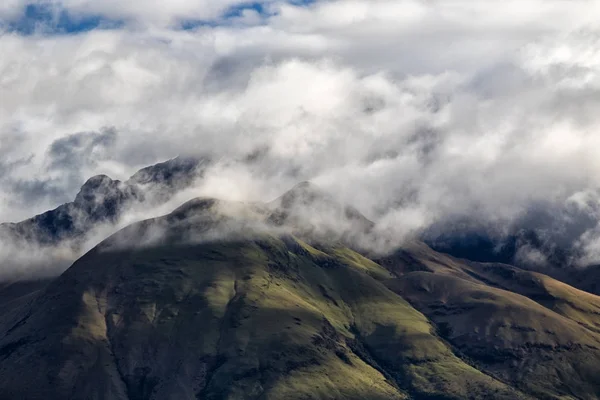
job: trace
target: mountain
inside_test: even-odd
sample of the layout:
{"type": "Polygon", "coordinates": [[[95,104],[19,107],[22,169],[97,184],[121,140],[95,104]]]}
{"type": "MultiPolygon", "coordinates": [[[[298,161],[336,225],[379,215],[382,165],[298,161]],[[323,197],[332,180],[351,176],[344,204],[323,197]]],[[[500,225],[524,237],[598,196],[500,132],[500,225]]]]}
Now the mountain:
{"type": "Polygon", "coordinates": [[[280,398],[314,398],[397,399],[419,396],[463,397],[470,393],[495,393],[498,398],[517,398],[523,395],[461,361],[439,337],[427,319],[386,287],[385,282],[393,277],[389,271],[336,242],[311,245],[288,234],[273,235],[267,228],[244,229],[271,217],[271,209],[200,198],[186,204],[168,216],[135,224],[99,244],[32,300],[2,315],[0,347],[0,398],[109,398],[113,399],[280,398]],[[467,387],[461,383],[466,376],[469,380],[467,387]],[[229,235],[224,240],[218,232],[229,235]]]}
{"type": "Polygon", "coordinates": [[[484,223],[474,216],[452,218],[438,222],[427,228],[421,238],[436,250],[451,254],[456,257],[483,262],[496,262],[512,264],[531,270],[542,271],[562,280],[566,279],[575,284],[581,279],[571,280],[573,271],[585,264],[586,254],[584,245],[586,236],[597,227],[599,206],[593,199],[598,193],[591,196],[582,195],[567,199],[563,204],[542,203],[533,205],[516,217],[512,222],[496,223],[484,223]]]}
{"type": "Polygon", "coordinates": [[[466,258],[474,261],[516,264],[528,269],[535,269],[554,270],[558,273],[562,268],[571,267],[578,254],[567,244],[559,245],[550,238],[544,238],[543,234],[534,229],[521,229],[508,235],[501,237],[481,231],[468,231],[451,232],[432,237],[426,233],[424,239],[431,247],[439,251],[450,254],[458,258],[466,258]]]}
{"type": "Polygon", "coordinates": [[[0,224],[0,236],[5,240],[22,241],[43,246],[54,246],[63,241],[84,240],[87,234],[102,224],[115,224],[126,210],[142,203],[150,205],[163,204],[176,192],[189,186],[196,177],[201,176],[209,162],[208,158],[188,158],[178,157],[143,169],[124,182],[114,180],[105,175],[94,176],[84,183],[74,201],[60,206],[55,209],[18,223],[10,223],[0,224]]]}
{"type": "Polygon", "coordinates": [[[579,290],[547,276],[504,264],[486,264],[459,259],[435,251],[420,241],[403,243],[394,252],[369,259],[354,244],[357,238],[370,234],[371,223],[355,209],[337,203],[313,185],[304,182],[269,204],[244,204],[205,198],[194,199],[165,216],[135,223],[106,239],[74,263],[64,274],[52,281],[0,289],[0,399],[485,399],[600,399],[600,297],[579,290]]]}
{"type": "Polygon", "coordinates": [[[592,377],[600,372],[598,365],[599,356],[600,297],[579,290],[543,274],[527,271],[508,265],[471,262],[435,252],[423,244],[414,245],[378,261],[399,276],[389,286],[430,319],[438,328],[439,334],[474,365],[516,388],[540,398],[572,398],[591,399],[598,398],[600,387],[592,377]]]}
{"type": "Polygon", "coordinates": [[[532,229],[523,229],[512,234],[502,238],[479,231],[468,231],[448,233],[437,236],[426,236],[425,240],[427,244],[437,251],[449,254],[455,257],[479,262],[511,264],[530,271],[542,272],[579,289],[593,294],[600,295],[600,267],[596,265],[581,266],[576,264],[582,255],[580,249],[573,248],[571,244],[557,244],[556,237],[546,237],[532,229]]]}
{"type": "Polygon", "coordinates": [[[354,247],[360,246],[360,240],[371,232],[375,225],[355,208],[349,205],[339,203],[329,194],[309,182],[301,182],[280,197],[268,204],[269,208],[273,210],[269,217],[269,221],[275,225],[293,227],[294,234],[309,237],[313,239],[323,239],[330,240],[334,238],[354,247]]]}
{"type": "Polygon", "coordinates": [[[126,183],[133,186],[140,186],[144,189],[146,200],[150,200],[153,203],[164,203],[177,191],[187,188],[198,178],[202,176],[207,167],[211,165],[211,160],[209,156],[197,157],[180,157],[182,156],[144,168],[135,173],[126,183]]]}

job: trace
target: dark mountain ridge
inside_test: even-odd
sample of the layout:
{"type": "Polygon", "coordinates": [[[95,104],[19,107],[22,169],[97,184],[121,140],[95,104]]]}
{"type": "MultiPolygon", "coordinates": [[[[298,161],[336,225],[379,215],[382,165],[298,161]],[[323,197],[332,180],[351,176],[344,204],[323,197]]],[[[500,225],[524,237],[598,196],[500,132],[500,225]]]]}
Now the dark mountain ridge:
{"type": "Polygon", "coordinates": [[[42,246],[54,246],[63,241],[83,240],[87,234],[100,224],[114,224],[131,207],[144,203],[150,206],[164,203],[176,192],[189,186],[196,178],[200,177],[209,163],[208,158],[188,158],[179,157],[142,169],[125,182],[114,180],[105,175],[94,176],[85,182],[73,201],[31,218],[17,223],[0,223],[0,237],[4,240],[21,241],[42,246]]]}

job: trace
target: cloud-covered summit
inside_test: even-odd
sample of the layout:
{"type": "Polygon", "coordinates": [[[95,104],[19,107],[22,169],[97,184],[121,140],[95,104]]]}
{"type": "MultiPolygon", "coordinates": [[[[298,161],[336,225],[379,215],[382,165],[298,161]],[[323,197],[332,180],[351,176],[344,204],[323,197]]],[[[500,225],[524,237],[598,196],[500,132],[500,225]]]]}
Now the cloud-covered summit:
{"type": "MultiPolygon", "coordinates": [[[[600,14],[596,1],[531,0],[502,2],[444,1],[369,1],[263,2],[260,9],[240,1],[112,2],[63,0],[40,3],[81,20],[94,17],[121,23],[106,29],[102,25],[73,34],[42,29],[30,33],[7,29],[0,39],[0,221],[17,221],[55,207],[74,197],[87,178],[101,173],[123,181],[140,168],[180,155],[211,154],[214,163],[195,192],[229,200],[269,201],[300,181],[311,180],[361,210],[383,230],[400,236],[467,218],[503,235],[535,209],[577,211],[555,213],[557,226],[572,215],[585,213],[590,225],[569,239],[593,258],[599,242],[596,212],[600,182],[599,146],[600,34],[594,16],[600,14]]],[[[0,18],[3,22],[21,19],[28,2],[13,0],[0,5],[0,18]]]]}

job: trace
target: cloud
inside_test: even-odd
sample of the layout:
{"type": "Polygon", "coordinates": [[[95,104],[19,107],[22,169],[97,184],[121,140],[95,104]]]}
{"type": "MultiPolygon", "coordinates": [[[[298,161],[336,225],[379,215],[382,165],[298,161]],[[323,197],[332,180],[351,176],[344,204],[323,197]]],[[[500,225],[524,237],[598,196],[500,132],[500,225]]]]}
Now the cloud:
{"type": "Polygon", "coordinates": [[[88,156],[105,158],[108,156],[107,151],[111,150],[115,145],[117,134],[114,129],[105,129],[100,132],[85,132],[73,134],[66,137],[55,140],[50,146],[47,155],[49,159],[49,167],[53,169],[78,170],[84,163],[94,162],[95,160],[86,159],[88,156]]]}
{"type": "MultiPolygon", "coordinates": [[[[594,193],[600,183],[599,144],[600,34],[592,17],[600,13],[597,1],[521,1],[517,2],[342,0],[297,5],[275,1],[264,4],[266,11],[257,16],[250,9],[235,12],[234,20],[223,22],[222,15],[242,2],[99,2],[66,0],[50,3],[76,16],[126,21],[110,30],[94,29],[74,35],[22,35],[14,33],[0,36],[0,84],[3,100],[0,104],[0,181],[0,220],[19,220],[73,198],[85,178],[102,173],[123,181],[138,168],[179,155],[212,154],[217,161],[199,184],[175,199],[182,202],[198,194],[245,201],[269,201],[300,181],[311,180],[361,210],[382,228],[400,236],[465,216],[503,232],[536,208],[567,210],[578,193],[594,193]],[[213,20],[211,24],[192,24],[184,31],[177,22],[213,20]]],[[[600,233],[572,231],[570,241],[592,250],[600,233]]],[[[25,3],[14,1],[2,4],[3,18],[17,18],[25,3]]],[[[561,218],[570,218],[567,211],[560,211],[561,218]]]]}

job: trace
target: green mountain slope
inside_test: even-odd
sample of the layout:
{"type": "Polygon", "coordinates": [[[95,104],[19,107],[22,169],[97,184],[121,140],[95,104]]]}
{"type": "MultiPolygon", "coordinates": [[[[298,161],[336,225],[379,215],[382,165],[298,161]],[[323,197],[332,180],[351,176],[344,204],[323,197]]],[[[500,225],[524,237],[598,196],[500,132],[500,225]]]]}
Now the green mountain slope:
{"type": "Polygon", "coordinates": [[[112,237],[87,254],[18,313],[5,314],[0,324],[0,398],[57,399],[302,399],[502,398],[509,399],[523,397],[520,393],[461,361],[437,335],[427,319],[384,285],[393,277],[386,269],[339,244],[312,246],[292,236],[243,231],[228,241],[218,238],[195,244],[188,239],[231,226],[239,215],[254,215],[255,210],[205,199],[192,203],[166,217],[134,225],[112,237]],[[163,241],[150,240],[158,230],[163,241]]]}
{"type": "Polygon", "coordinates": [[[600,298],[571,287],[542,274],[525,271],[504,264],[484,264],[455,259],[435,252],[422,245],[414,245],[405,250],[380,261],[399,277],[388,283],[388,287],[404,297],[431,320],[437,326],[440,333],[462,357],[469,360],[480,369],[538,398],[570,398],[597,399],[600,395],[600,385],[595,377],[600,375],[600,338],[598,331],[600,298]]]}
{"type": "Polygon", "coordinates": [[[544,275],[501,264],[472,263],[435,252],[420,242],[407,243],[388,256],[370,259],[356,251],[373,225],[355,209],[339,205],[308,184],[302,184],[272,203],[247,205],[203,198],[190,201],[168,215],[131,225],[99,244],[54,281],[0,287],[0,399],[103,399],[108,400],[185,399],[599,399],[600,353],[600,298],[580,291],[544,275]],[[310,211],[328,214],[324,220],[310,211]]]}

